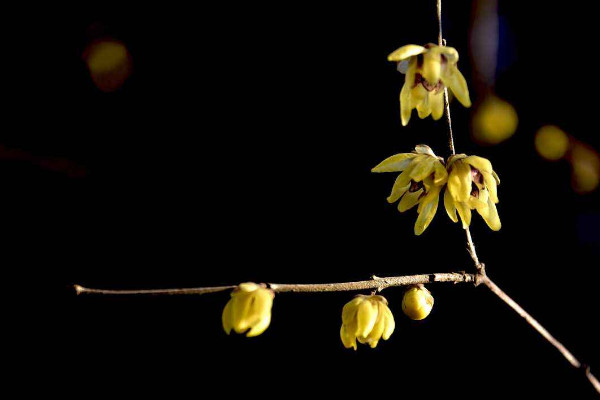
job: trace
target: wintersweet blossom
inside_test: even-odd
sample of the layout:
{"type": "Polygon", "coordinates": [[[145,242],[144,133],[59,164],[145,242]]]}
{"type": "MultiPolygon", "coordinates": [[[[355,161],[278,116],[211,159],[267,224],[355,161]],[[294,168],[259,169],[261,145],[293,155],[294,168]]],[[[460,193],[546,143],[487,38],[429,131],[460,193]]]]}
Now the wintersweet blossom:
{"type": "Polygon", "coordinates": [[[447,212],[452,221],[458,222],[456,211],[462,220],[463,229],[469,227],[471,220],[471,210],[475,209],[482,217],[492,230],[497,231],[501,228],[501,224],[496,206],[498,202],[497,185],[501,182],[498,176],[493,170],[490,161],[481,157],[459,154],[450,157],[447,164],[449,173],[447,187],[444,194],[444,204],[447,212]]]}
{"type": "Polygon", "coordinates": [[[442,188],[447,181],[448,175],[442,158],[436,156],[429,146],[423,145],[417,145],[414,152],[397,154],[388,158],[372,169],[372,172],[402,172],[397,178],[393,186],[391,193],[387,200],[390,204],[399,200],[398,209],[402,213],[418,204],[418,217],[414,229],[415,235],[420,235],[428,227],[435,215],[438,207],[439,197],[442,188]]]}
{"type": "Polygon", "coordinates": [[[398,70],[405,74],[405,81],[400,94],[401,118],[403,127],[408,124],[412,111],[415,107],[421,120],[431,115],[436,121],[442,117],[444,109],[444,87],[449,88],[458,100],[466,107],[470,107],[471,103],[466,80],[457,67],[459,56],[457,50],[451,47],[439,46],[431,43],[424,46],[414,45],[406,45],[396,50],[388,56],[388,61],[398,62],[398,70]]]}
{"type": "Polygon", "coordinates": [[[383,296],[377,295],[357,295],[355,298],[344,306],[342,314],[342,326],[340,332],[341,340],[346,348],[353,348],[357,350],[357,341],[363,344],[367,344],[372,348],[376,347],[380,339],[388,340],[395,328],[395,323],[393,315],[389,309],[387,300],[383,296]]]}
{"type": "Polygon", "coordinates": [[[240,284],[231,294],[231,298],[226,305],[223,311],[222,318],[223,328],[228,335],[232,329],[239,334],[246,333],[246,337],[253,337],[262,334],[269,326],[271,319],[271,312],[274,296],[274,292],[262,285],[249,282],[240,284]]]}

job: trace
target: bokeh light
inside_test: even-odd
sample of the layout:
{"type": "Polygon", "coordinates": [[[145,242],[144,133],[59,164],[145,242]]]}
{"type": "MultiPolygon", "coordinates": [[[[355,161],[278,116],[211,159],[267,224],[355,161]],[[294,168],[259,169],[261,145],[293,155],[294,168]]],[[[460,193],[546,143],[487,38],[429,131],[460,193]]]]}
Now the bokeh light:
{"type": "Polygon", "coordinates": [[[132,69],[132,59],[126,46],[121,42],[111,39],[103,39],[92,43],[88,45],[84,52],[83,57],[87,65],[92,80],[98,89],[104,92],[111,92],[116,90],[123,85],[131,73],[132,69]]]}
{"type": "Polygon", "coordinates": [[[588,193],[594,191],[598,186],[600,182],[600,157],[596,151],[590,147],[577,141],[573,146],[571,153],[572,175],[572,185],[574,190],[579,193],[588,193]]]}
{"type": "Polygon", "coordinates": [[[478,142],[482,144],[497,144],[511,137],[516,131],[518,124],[518,116],[516,111],[512,105],[506,101],[490,93],[479,106],[475,112],[473,119],[473,138],[478,142]]]}
{"type": "Polygon", "coordinates": [[[555,161],[564,157],[569,148],[569,136],[562,130],[556,126],[550,125],[546,125],[539,129],[536,134],[534,143],[537,152],[544,158],[548,160],[555,161]]]}

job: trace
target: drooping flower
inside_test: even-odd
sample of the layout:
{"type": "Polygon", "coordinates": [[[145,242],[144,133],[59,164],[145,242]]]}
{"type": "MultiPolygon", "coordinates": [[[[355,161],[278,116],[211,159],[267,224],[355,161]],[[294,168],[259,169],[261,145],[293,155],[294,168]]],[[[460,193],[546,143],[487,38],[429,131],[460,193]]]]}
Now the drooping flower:
{"type": "Polygon", "coordinates": [[[231,292],[231,298],[226,305],[223,311],[222,318],[223,328],[228,335],[232,329],[238,334],[242,334],[246,332],[246,337],[253,337],[262,334],[269,326],[271,319],[271,312],[274,296],[274,292],[262,285],[250,282],[241,284],[231,292]]]}
{"type": "Polygon", "coordinates": [[[437,212],[440,191],[448,179],[448,175],[442,158],[436,156],[428,145],[417,145],[414,152],[397,154],[388,158],[372,169],[372,172],[402,172],[397,178],[393,186],[391,194],[387,199],[390,204],[399,200],[398,211],[403,212],[418,204],[418,217],[414,229],[415,235],[420,235],[429,225],[437,212]]]}
{"type": "Polygon", "coordinates": [[[341,339],[345,347],[357,349],[357,340],[363,344],[369,344],[371,348],[375,348],[380,339],[388,340],[395,328],[395,323],[393,315],[389,309],[387,300],[383,296],[377,295],[357,295],[355,298],[344,306],[342,314],[342,326],[340,332],[341,339]]]}
{"type": "Polygon", "coordinates": [[[429,291],[422,285],[415,285],[411,287],[405,292],[402,303],[402,310],[408,317],[414,320],[421,320],[427,317],[430,313],[433,307],[434,301],[433,297],[429,291]]]}
{"type": "Polygon", "coordinates": [[[469,227],[471,220],[471,210],[476,209],[491,229],[497,231],[501,228],[501,224],[496,206],[499,201],[497,194],[497,186],[500,182],[498,175],[493,170],[490,161],[484,158],[459,154],[450,157],[448,161],[448,170],[449,174],[447,186],[444,195],[444,204],[447,212],[452,221],[458,222],[456,211],[462,220],[463,229],[469,227]]]}
{"type": "Polygon", "coordinates": [[[403,127],[408,124],[412,110],[416,107],[421,120],[431,115],[436,121],[442,117],[444,109],[444,87],[448,87],[465,107],[470,107],[471,103],[466,80],[457,67],[459,56],[457,50],[451,47],[439,46],[431,43],[424,46],[412,45],[406,45],[396,50],[388,56],[388,61],[398,62],[398,70],[405,74],[405,81],[400,94],[401,118],[403,127]]]}

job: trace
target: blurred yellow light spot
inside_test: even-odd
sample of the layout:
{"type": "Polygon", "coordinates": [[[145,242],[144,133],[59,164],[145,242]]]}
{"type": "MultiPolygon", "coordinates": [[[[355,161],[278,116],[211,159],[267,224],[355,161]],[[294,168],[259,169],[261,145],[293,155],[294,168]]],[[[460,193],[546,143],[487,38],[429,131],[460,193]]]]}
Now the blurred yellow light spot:
{"type": "Polygon", "coordinates": [[[111,92],[119,88],[129,76],[131,72],[132,63],[130,55],[127,49],[123,43],[113,40],[102,40],[90,44],[86,49],[83,56],[88,68],[93,82],[99,89],[105,92],[111,92]]]}
{"type": "Polygon", "coordinates": [[[595,190],[600,183],[600,157],[596,151],[586,145],[579,143],[575,143],[571,152],[572,174],[572,183],[573,189],[579,193],[588,193],[595,190]]]}
{"type": "Polygon", "coordinates": [[[539,129],[536,134],[534,142],[537,152],[544,158],[548,160],[555,161],[564,157],[569,147],[569,138],[567,134],[559,128],[550,124],[539,129]]]}
{"type": "Polygon", "coordinates": [[[512,105],[494,95],[489,95],[480,105],[476,111],[473,120],[473,136],[476,141],[485,144],[497,144],[511,137],[516,131],[518,124],[518,116],[516,111],[512,105]]]}

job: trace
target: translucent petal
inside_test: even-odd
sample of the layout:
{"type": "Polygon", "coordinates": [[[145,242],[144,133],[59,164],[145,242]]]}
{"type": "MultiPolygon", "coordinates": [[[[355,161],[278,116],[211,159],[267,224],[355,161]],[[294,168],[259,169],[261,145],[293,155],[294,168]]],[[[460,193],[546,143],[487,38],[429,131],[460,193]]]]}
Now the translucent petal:
{"type": "Polygon", "coordinates": [[[433,92],[430,95],[430,100],[433,120],[439,120],[443,116],[444,110],[444,93],[441,89],[438,94],[433,92]]]}
{"type": "Polygon", "coordinates": [[[414,231],[416,235],[421,235],[426,228],[428,227],[435,215],[437,210],[439,199],[439,193],[441,188],[437,188],[433,187],[435,188],[423,198],[422,202],[423,206],[420,212],[414,227],[414,231]]]}
{"type": "Polygon", "coordinates": [[[449,63],[441,70],[441,79],[444,85],[451,89],[454,94],[459,101],[466,107],[470,107],[471,105],[468,88],[465,78],[455,65],[449,63]]]}
{"type": "Polygon", "coordinates": [[[388,203],[393,203],[397,201],[402,196],[403,196],[406,191],[410,188],[410,184],[405,185],[403,186],[399,186],[403,183],[404,179],[400,177],[403,174],[400,174],[396,179],[396,180],[393,186],[392,191],[390,195],[387,199],[388,203]]]}
{"type": "Polygon", "coordinates": [[[426,154],[431,156],[436,157],[435,153],[433,151],[429,146],[424,144],[420,144],[420,145],[415,146],[415,152],[419,154],[426,154]]]}
{"type": "Polygon", "coordinates": [[[456,212],[456,207],[453,199],[447,187],[444,192],[444,205],[447,213],[450,218],[454,223],[458,222],[458,218],[456,212]]]}
{"type": "Polygon", "coordinates": [[[388,61],[393,61],[397,62],[416,55],[421,54],[427,50],[423,47],[418,45],[406,45],[399,48],[390,54],[388,56],[388,61]]]}
{"type": "Polygon", "coordinates": [[[401,153],[389,157],[384,160],[370,171],[375,173],[384,172],[397,172],[402,171],[407,168],[410,164],[412,160],[417,154],[411,153],[401,153]]]}
{"type": "Polygon", "coordinates": [[[222,318],[222,323],[224,331],[229,335],[232,329],[232,315],[231,311],[232,305],[232,300],[230,299],[227,303],[223,311],[222,318]]]}
{"type": "Polygon", "coordinates": [[[423,192],[423,190],[422,189],[415,192],[407,192],[402,198],[398,205],[398,209],[400,212],[404,212],[410,209],[416,205],[418,203],[419,197],[423,192]]]}
{"type": "Polygon", "coordinates": [[[357,317],[358,328],[356,336],[366,338],[369,334],[373,328],[377,320],[378,311],[376,306],[370,301],[364,301],[359,304],[358,308],[357,317]]]}
{"type": "Polygon", "coordinates": [[[490,196],[488,200],[486,208],[479,209],[477,210],[487,224],[492,230],[497,231],[501,229],[501,224],[496,207],[490,196]]]}
{"type": "Polygon", "coordinates": [[[470,166],[460,160],[458,160],[452,164],[452,170],[449,175],[448,180],[448,188],[455,201],[460,202],[466,202],[470,198],[472,179],[470,166]]]}

